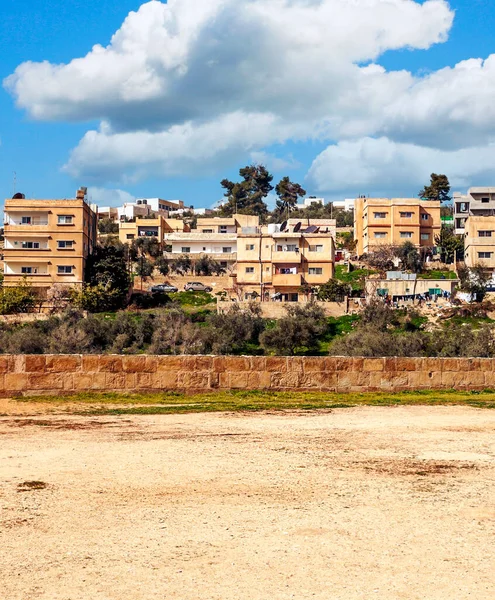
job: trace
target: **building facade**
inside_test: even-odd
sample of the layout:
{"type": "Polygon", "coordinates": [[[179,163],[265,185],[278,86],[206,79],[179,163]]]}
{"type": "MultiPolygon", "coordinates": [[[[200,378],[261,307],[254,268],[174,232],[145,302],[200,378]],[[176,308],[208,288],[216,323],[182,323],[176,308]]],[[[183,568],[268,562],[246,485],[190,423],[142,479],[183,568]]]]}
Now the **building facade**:
{"type": "Polygon", "coordinates": [[[469,216],[482,217],[486,217],[495,216],[495,187],[473,187],[468,190],[466,196],[456,191],[453,195],[454,215],[454,225],[455,233],[461,235],[466,233],[466,222],[469,216]]]}
{"type": "Polygon", "coordinates": [[[49,200],[25,199],[22,194],[16,194],[14,198],[5,200],[4,233],[5,237],[4,250],[4,286],[16,286],[25,279],[32,287],[45,291],[55,284],[81,285],[84,281],[87,256],[92,253],[97,237],[97,216],[88,203],[85,188],[81,188],[74,199],[49,200]]]}
{"type": "Polygon", "coordinates": [[[426,201],[413,198],[409,199],[399,198],[390,199],[380,198],[358,198],[355,203],[354,218],[354,238],[357,243],[356,253],[360,256],[369,253],[381,245],[399,246],[408,241],[414,244],[418,249],[425,248],[433,248],[435,244],[435,236],[440,233],[441,225],[440,211],[441,213],[440,201],[426,201]]]}
{"type": "Polygon", "coordinates": [[[161,215],[156,215],[153,217],[137,217],[131,220],[119,222],[119,238],[122,243],[132,243],[133,240],[140,237],[157,237],[162,247],[165,243],[165,235],[172,232],[181,232],[189,230],[189,226],[185,225],[183,221],[176,219],[167,219],[161,215]]]}
{"type": "Polygon", "coordinates": [[[232,292],[242,300],[258,297],[263,301],[278,300],[296,302],[308,299],[302,289],[306,286],[316,287],[326,282],[334,276],[335,244],[331,232],[308,232],[303,228],[288,227],[284,232],[263,226],[255,231],[245,230],[238,234],[237,245],[237,273],[233,279],[232,292]]]}
{"type": "Polygon", "coordinates": [[[464,259],[466,266],[471,267],[479,264],[490,270],[495,270],[495,215],[493,216],[469,216],[466,221],[465,226],[465,244],[464,259]]]}
{"type": "Polygon", "coordinates": [[[237,240],[238,234],[242,229],[251,228],[256,229],[259,224],[259,217],[248,215],[233,215],[232,217],[226,218],[215,217],[198,219],[196,228],[187,232],[170,232],[165,234],[165,244],[170,247],[165,256],[170,259],[174,259],[181,255],[189,255],[192,260],[206,256],[220,263],[223,268],[230,272],[234,271],[237,260],[237,240]]]}

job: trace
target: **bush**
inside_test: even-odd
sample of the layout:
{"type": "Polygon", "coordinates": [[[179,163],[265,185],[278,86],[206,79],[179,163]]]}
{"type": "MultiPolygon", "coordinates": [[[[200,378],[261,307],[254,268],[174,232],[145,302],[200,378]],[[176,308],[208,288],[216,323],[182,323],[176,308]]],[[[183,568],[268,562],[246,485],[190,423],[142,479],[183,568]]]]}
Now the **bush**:
{"type": "Polygon", "coordinates": [[[310,353],[318,350],[319,338],[327,330],[327,323],[323,309],[313,302],[303,306],[294,305],[286,308],[287,316],[279,320],[272,329],[268,329],[260,336],[260,343],[265,350],[279,355],[294,355],[298,349],[310,353]]]}
{"type": "Polygon", "coordinates": [[[265,323],[261,316],[261,309],[258,304],[250,303],[247,309],[242,309],[237,305],[233,305],[227,313],[221,314],[213,314],[207,320],[207,326],[201,330],[201,337],[203,344],[202,352],[217,354],[237,354],[243,351],[247,351],[247,344],[258,344],[260,335],[265,327],[265,323]]]}
{"type": "Polygon", "coordinates": [[[119,224],[108,217],[103,217],[98,223],[98,231],[102,234],[119,234],[119,224]]]}
{"type": "Polygon", "coordinates": [[[37,303],[38,299],[31,287],[26,282],[13,287],[5,287],[0,289],[0,315],[6,315],[29,312],[37,303]]]}

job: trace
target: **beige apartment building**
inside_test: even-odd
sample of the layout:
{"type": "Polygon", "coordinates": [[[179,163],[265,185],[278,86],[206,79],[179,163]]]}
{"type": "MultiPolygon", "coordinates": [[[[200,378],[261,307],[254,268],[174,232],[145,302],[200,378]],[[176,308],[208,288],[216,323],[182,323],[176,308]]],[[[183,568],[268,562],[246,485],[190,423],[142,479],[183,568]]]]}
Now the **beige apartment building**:
{"type": "Polygon", "coordinates": [[[465,247],[464,258],[466,266],[472,267],[478,264],[482,265],[491,270],[495,270],[495,216],[469,216],[465,223],[465,247]]]}
{"type": "Polygon", "coordinates": [[[239,294],[242,300],[250,299],[254,293],[264,301],[277,300],[296,302],[306,299],[300,288],[304,285],[317,286],[327,282],[334,274],[335,245],[331,232],[319,232],[317,227],[308,228],[288,226],[286,231],[279,231],[276,226],[269,226],[250,231],[242,230],[237,239],[237,273],[233,280],[233,291],[239,294]]]}
{"type": "Polygon", "coordinates": [[[431,248],[435,246],[435,236],[440,233],[441,225],[441,208],[440,201],[428,201],[411,198],[395,198],[391,199],[379,198],[358,198],[355,203],[354,220],[354,238],[357,243],[356,251],[359,256],[372,252],[374,248],[384,244],[398,246],[408,241],[412,243],[418,248],[431,248]]]}
{"type": "Polygon", "coordinates": [[[235,269],[237,258],[237,244],[238,232],[245,231],[256,231],[259,224],[259,217],[257,216],[235,214],[231,217],[227,218],[214,217],[198,219],[196,228],[186,232],[177,231],[165,233],[165,243],[169,246],[171,251],[165,254],[166,258],[174,259],[181,255],[189,255],[192,260],[206,256],[220,263],[221,267],[231,272],[235,269]]]}
{"type": "Polygon", "coordinates": [[[175,219],[167,219],[161,215],[156,215],[152,218],[144,216],[135,218],[129,221],[123,221],[119,222],[119,238],[122,243],[132,243],[133,240],[140,237],[157,237],[163,246],[166,233],[187,231],[191,228],[181,220],[175,219]]]}
{"type": "Polygon", "coordinates": [[[79,285],[83,283],[87,257],[93,250],[97,237],[97,215],[88,204],[85,188],[80,188],[74,199],[45,200],[27,199],[21,194],[17,194],[11,199],[5,200],[4,232],[5,237],[4,250],[4,286],[16,286],[25,279],[35,288],[45,291],[54,284],[79,285]]]}

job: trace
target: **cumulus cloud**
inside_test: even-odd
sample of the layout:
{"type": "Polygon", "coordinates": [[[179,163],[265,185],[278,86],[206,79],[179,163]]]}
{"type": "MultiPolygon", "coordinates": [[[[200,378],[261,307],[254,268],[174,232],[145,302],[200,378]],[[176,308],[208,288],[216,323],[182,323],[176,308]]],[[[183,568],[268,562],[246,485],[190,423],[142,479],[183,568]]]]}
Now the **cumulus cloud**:
{"type": "Polygon", "coordinates": [[[88,187],[88,197],[91,203],[94,203],[100,206],[109,206],[118,207],[125,203],[131,203],[135,201],[136,197],[124,190],[118,189],[112,189],[100,187],[88,187]]]}
{"type": "Polygon", "coordinates": [[[307,182],[316,191],[335,196],[351,190],[357,196],[362,193],[377,196],[408,196],[421,188],[428,181],[431,172],[448,173],[451,184],[454,188],[465,189],[477,181],[493,181],[495,174],[495,164],[493,160],[495,145],[477,146],[454,150],[445,150],[395,142],[387,138],[383,137],[378,139],[366,138],[354,141],[344,141],[330,146],[315,159],[308,173],[307,182]]]}
{"type": "MultiPolygon", "coordinates": [[[[446,40],[455,15],[445,0],[237,0],[170,0],[149,2],[129,14],[107,46],[95,45],[87,55],[65,64],[25,62],[4,83],[22,109],[35,119],[75,121],[100,120],[100,128],[87,132],[73,151],[64,169],[72,175],[97,182],[114,181],[133,182],[149,175],[205,175],[250,156],[253,161],[266,161],[274,170],[291,168],[292,160],[273,156],[266,148],[275,143],[312,139],[340,141],[327,152],[371,147],[370,136],[387,138],[396,149],[417,145],[417,152],[393,152],[395,159],[413,160],[413,156],[427,156],[425,148],[446,150],[488,146],[495,138],[495,57],[466,60],[455,66],[417,77],[406,71],[387,71],[377,63],[384,51],[400,49],[424,49],[446,40]]],[[[322,153],[311,169],[310,180],[314,179],[322,153]]],[[[367,171],[374,169],[371,156],[367,171]]]]}

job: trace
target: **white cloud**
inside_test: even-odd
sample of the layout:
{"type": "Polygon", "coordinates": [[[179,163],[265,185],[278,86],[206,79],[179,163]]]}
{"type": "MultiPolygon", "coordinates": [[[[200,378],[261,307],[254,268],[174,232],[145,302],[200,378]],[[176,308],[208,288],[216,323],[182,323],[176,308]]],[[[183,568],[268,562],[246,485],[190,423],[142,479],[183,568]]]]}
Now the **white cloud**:
{"type": "Polygon", "coordinates": [[[493,160],[495,145],[479,146],[454,150],[445,150],[394,142],[386,138],[365,138],[355,141],[343,141],[326,149],[314,160],[307,177],[308,184],[319,193],[326,193],[334,196],[351,190],[356,197],[360,194],[368,194],[376,196],[407,196],[420,190],[429,181],[430,172],[447,173],[453,188],[464,189],[478,181],[492,181],[495,177],[495,164],[493,160]]]}
{"type": "Polygon", "coordinates": [[[277,172],[297,169],[301,167],[301,164],[291,155],[284,157],[279,157],[273,154],[263,151],[254,151],[256,152],[251,152],[250,157],[252,163],[257,164],[261,164],[267,167],[271,171],[277,172]]]}
{"type": "MultiPolygon", "coordinates": [[[[430,90],[406,71],[388,72],[373,62],[386,50],[405,48],[425,49],[446,39],[455,15],[445,0],[379,0],[252,0],[241,3],[237,0],[171,0],[166,4],[156,1],[143,4],[138,11],[130,13],[107,47],[97,45],[85,56],[64,64],[24,62],[4,83],[21,107],[38,120],[102,120],[100,130],[88,132],[73,152],[66,167],[68,172],[97,180],[134,180],[150,173],[189,174],[232,163],[241,155],[264,152],[267,145],[288,140],[353,138],[387,131],[387,136],[401,135],[410,117],[406,107],[410,96],[416,110],[430,90]]],[[[466,113],[459,118],[470,123],[472,118],[466,113]]]]}
{"type": "Polygon", "coordinates": [[[135,201],[136,197],[124,190],[118,189],[112,189],[100,187],[88,187],[88,197],[91,203],[94,203],[100,206],[109,206],[118,207],[125,203],[131,203],[135,201]]]}

